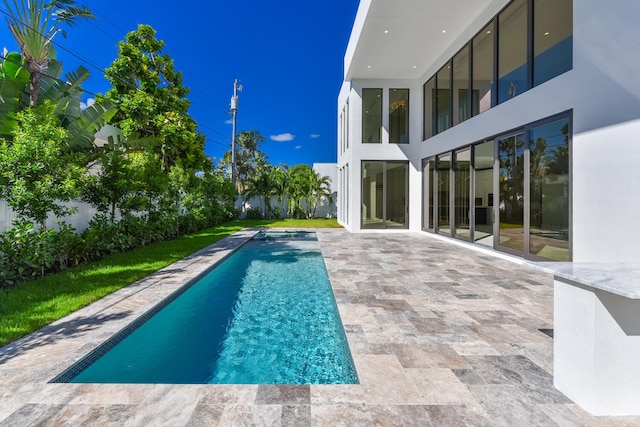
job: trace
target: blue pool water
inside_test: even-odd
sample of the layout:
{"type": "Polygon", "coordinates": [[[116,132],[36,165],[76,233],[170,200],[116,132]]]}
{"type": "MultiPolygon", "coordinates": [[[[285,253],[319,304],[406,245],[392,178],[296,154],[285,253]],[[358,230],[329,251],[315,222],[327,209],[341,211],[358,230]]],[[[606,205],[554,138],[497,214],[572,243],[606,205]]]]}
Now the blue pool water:
{"type": "Polygon", "coordinates": [[[204,276],[180,295],[114,346],[98,358],[94,353],[59,376],[58,381],[82,383],[162,383],[277,384],[325,384],[358,383],[357,376],[344,334],[318,242],[310,234],[298,235],[259,234],[255,240],[248,243],[204,276]]]}

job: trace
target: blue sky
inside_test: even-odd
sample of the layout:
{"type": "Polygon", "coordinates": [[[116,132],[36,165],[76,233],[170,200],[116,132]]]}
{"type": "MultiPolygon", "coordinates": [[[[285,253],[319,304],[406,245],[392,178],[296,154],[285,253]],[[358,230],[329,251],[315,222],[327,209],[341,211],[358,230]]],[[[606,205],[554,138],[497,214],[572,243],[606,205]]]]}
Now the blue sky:
{"type": "MultiPolygon", "coordinates": [[[[244,87],[240,94],[237,121],[238,131],[257,130],[265,137],[264,150],[273,164],[292,164],[336,161],[336,100],[342,79],[344,54],[359,0],[277,0],[267,1],[245,0],[219,0],[163,4],[155,0],[99,0],[83,3],[91,8],[97,19],[74,27],[65,27],[67,38],[58,36],[56,49],[67,73],[82,64],[93,74],[83,89],[93,93],[104,93],[110,86],[100,72],[117,57],[117,42],[140,23],[152,25],[157,31],[157,37],[166,43],[165,51],[174,59],[176,69],[182,71],[185,83],[190,88],[191,114],[207,137],[206,153],[218,159],[230,146],[231,132],[229,105],[235,77],[244,87]]],[[[0,23],[0,47],[16,52],[17,46],[3,19],[0,23]]],[[[0,3],[0,17],[6,8],[0,3]]]]}

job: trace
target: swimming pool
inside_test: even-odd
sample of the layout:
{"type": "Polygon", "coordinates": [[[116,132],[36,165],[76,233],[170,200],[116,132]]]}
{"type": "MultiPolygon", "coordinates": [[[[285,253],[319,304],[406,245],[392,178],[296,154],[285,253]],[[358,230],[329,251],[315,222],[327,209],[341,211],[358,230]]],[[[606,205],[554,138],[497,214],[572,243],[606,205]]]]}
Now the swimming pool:
{"type": "Polygon", "coordinates": [[[53,380],[52,382],[103,383],[264,384],[327,384],[358,383],[357,376],[348,347],[318,243],[313,234],[277,233],[261,233],[195,282],[181,289],[53,380]]]}

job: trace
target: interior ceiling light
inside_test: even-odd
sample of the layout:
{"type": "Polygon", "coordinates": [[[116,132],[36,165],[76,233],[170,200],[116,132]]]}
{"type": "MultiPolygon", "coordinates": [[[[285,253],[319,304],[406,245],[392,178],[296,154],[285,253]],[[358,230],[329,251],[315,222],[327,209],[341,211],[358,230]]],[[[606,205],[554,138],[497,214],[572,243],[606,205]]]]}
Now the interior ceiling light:
{"type": "Polygon", "coordinates": [[[384,30],[384,33],[387,34],[389,33],[389,30],[384,30]]]}
{"type": "Polygon", "coordinates": [[[445,34],[446,32],[446,30],[442,30],[442,34],[445,34]]]}
{"type": "Polygon", "coordinates": [[[547,36],[551,33],[547,31],[547,32],[544,33],[545,36],[547,36]]]}
{"type": "Polygon", "coordinates": [[[368,65],[367,68],[370,69],[371,67],[371,65],[368,65]]]}
{"type": "Polygon", "coordinates": [[[418,67],[415,65],[413,65],[413,69],[416,69],[418,67]]]}

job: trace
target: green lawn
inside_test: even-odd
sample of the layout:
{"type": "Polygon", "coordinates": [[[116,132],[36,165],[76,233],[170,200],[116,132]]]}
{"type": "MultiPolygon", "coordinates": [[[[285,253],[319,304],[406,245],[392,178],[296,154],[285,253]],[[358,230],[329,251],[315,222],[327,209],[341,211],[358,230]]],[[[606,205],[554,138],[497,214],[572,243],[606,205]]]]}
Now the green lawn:
{"type": "Polygon", "coordinates": [[[293,228],[340,228],[335,219],[315,219],[311,220],[237,220],[173,240],[139,248],[129,252],[111,255],[99,261],[71,269],[39,279],[22,283],[12,288],[0,291],[0,346],[10,343],[107,295],[179,260],[246,227],[293,228]]]}

